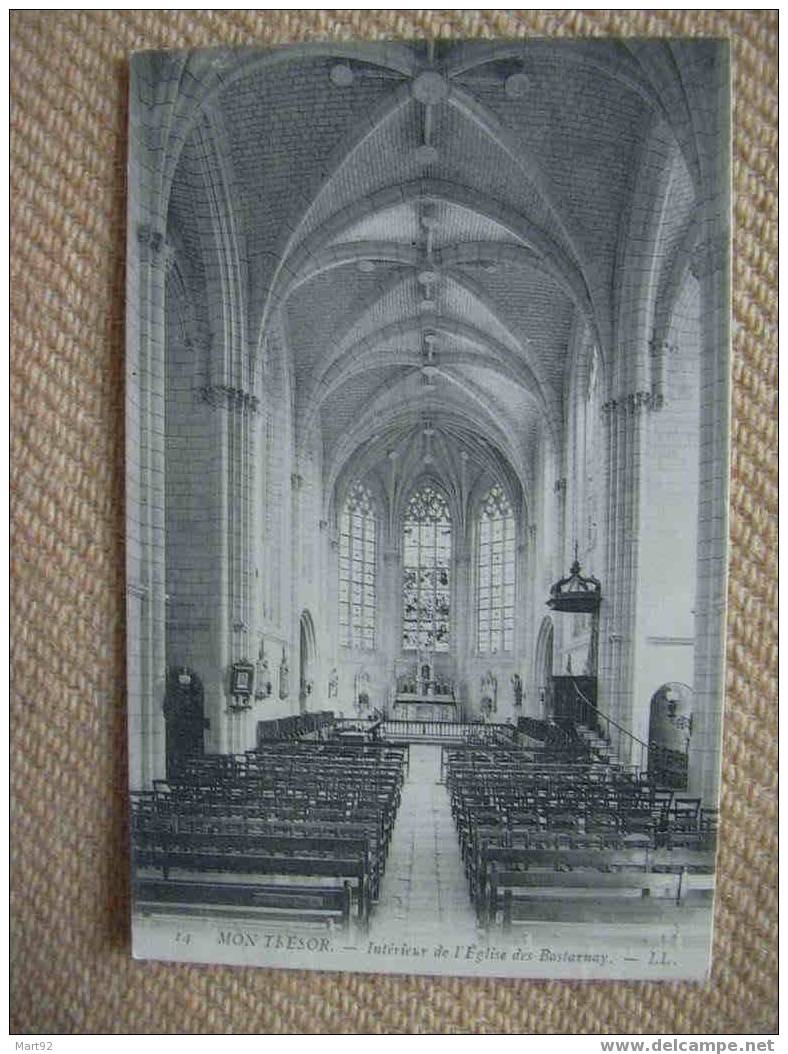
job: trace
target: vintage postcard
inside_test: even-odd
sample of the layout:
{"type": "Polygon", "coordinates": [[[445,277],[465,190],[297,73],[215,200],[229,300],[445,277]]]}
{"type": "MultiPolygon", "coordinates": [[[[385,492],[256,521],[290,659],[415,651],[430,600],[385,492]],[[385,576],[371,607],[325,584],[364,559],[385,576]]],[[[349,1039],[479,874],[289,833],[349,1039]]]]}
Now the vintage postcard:
{"type": "Polygon", "coordinates": [[[730,72],[728,43],[715,39],[325,42],[281,48],[138,53],[131,57],[128,210],[127,426],[128,675],[134,956],[147,958],[315,969],[546,978],[704,978],[710,970],[723,694],[729,423],[730,72]]]}

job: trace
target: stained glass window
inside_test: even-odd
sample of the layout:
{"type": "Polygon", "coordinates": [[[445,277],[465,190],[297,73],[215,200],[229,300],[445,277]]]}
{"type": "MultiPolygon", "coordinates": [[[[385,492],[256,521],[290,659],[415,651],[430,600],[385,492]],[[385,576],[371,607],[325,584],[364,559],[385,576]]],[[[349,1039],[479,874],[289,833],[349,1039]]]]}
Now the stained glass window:
{"type": "Polygon", "coordinates": [[[478,528],[477,595],[477,644],[479,653],[510,652],[513,647],[515,569],[514,514],[501,486],[495,485],[490,490],[481,505],[478,528]]]}
{"type": "Polygon", "coordinates": [[[450,577],[452,542],[452,524],[446,500],[435,488],[427,484],[414,493],[407,506],[404,517],[403,648],[433,652],[447,651],[450,644],[450,577]]]}
{"type": "Polygon", "coordinates": [[[376,563],[376,521],[374,504],[370,493],[361,483],[355,483],[351,488],[341,516],[339,547],[339,619],[341,644],[350,647],[371,650],[375,647],[376,563]]]}

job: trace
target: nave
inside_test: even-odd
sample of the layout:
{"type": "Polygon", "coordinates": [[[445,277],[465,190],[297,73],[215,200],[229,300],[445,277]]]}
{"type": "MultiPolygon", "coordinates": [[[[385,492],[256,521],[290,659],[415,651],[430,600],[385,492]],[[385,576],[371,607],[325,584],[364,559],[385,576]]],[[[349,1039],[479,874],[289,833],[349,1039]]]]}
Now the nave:
{"type": "Polygon", "coordinates": [[[441,745],[415,742],[409,749],[409,770],[404,787],[400,814],[393,836],[390,857],[381,890],[381,902],[373,920],[371,936],[401,931],[416,934],[436,925],[458,941],[475,939],[475,916],[469,897],[457,835],[445,786],[441,781],[441,745]]]}

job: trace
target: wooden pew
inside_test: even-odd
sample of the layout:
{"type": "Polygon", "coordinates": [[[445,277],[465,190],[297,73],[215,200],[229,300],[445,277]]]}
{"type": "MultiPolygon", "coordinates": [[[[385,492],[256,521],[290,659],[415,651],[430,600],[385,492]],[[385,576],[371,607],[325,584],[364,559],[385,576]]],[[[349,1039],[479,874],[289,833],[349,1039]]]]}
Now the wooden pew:
{"type": "Polygon", "coordinates": [[[552,918],[578,918],[581,913],[571,902],[579,900],[586,915],[616,918],[611,902],[625,901],[621,914],[638,914],[632,904],[641,900],[639,917],[657,916],[673,903],[686,909],[690,901],[706,903],[713,887],[714,855],[700,856],[699,849],[715,845],[715,822],[703,815],[699,800],[676,798],[674,792],[651,783],[646,776],[605,761],[566,759],[541,752],[448,747],[442,749],[441,768],[457,829],[472,900],[482,923],[499,915],[507,899],[515,918],[538,909],[552,918]],[[559,858],[530,856],[540,849],[559,858]],[[533,869],[547,871],[547,877],[533,878],[533,869]],[[581,876],[564,879],[560,875],[577,870],[581,876]],[[642,875],[656,873],[649,886],[642,875]],[[611,875],[595,883],[593,876],[611,875]]]}
{"type": "MultiPolygon", "coordinates": [[[[189,874],[213,872],[289,878],[288,888],[294,884],[293,880],[302,879],[305,891],[310,888],[309,880],[319,878],[335,878],[338,884],[350,881],[360,923],[365,926],[369,918],[370,902],[370,874],[366,844],[351,843],[346,846],[339,841],[310,839],[267,839],[257,841],[225,835],[216,836],[200,835],[191,838],[182,834],[173,836],[173,845],[160,836],[152,838],[150,847],[134,848],[135,874],[144,868],[160,869],[165,882],[174,870],[189,874]],[[313,843],[299,846],[293,845],[295,841],[313,843]],[[184,846],[184,838],[192,844],[184,846]]],[[[265,887],[273,887],[275,883],[267,882],[265,887]]]]}
{"type": "Polygon", "coordinates": [[[612,870],[623,870],[646,871],[648,866],[647,851],[640,849],[611,850],[607,849],[546,849],[527,847],[505,847],[484,845],[476,862],[472,895],[480,924],[486,925],[495,909],[497,894],[492,886],[493,874],[524,872],[533,868],[555,873],[577,869],[599,873],[612,870]]]}
{"type": "Polygon", "coordinates": [[[499,872],[493,867],[490,879],[490,899],[487,918],[490,923],[496,923],[498,907],[502,905],[502,925],[505,930],[510,929],[513,922],[532,922],[536,921],[614,923],[676,922],[698,908],[708,910],[713,898],[713,876],[686,876],[681,873],[655,873],[578,871],[565,873],[530,871],[499,872]]]}
{"type": "Polygon", "coordinates": [[[498,912],[503,906],[507,920],[598,921],[645,921],[666,916],[671,898],[678,907],[707,906],[713,894],[714,853],[680,850],[624,849],[553,850],[485,847],[478,877],[477,910],[480,923],[496,922],[498,912]]]}
{"type": "MultiPolygon", "coordinates": [[[[140,832],[135,844],[135,857],[139,865],[161,869],[165,879],[171,870],[178,868],[189,870],[250,871],[258,859],[279,859],[289,868],[289,859],[357,860],[357,872],[364,877],[365,896],[377,897],[380,878],[380,869],[370,858],[368,840],[300,835],[295,837],[283,835],[277,836],[248,831],[217,832],[208,830],[176,831],[149,830],[140,832]]],[[[298,873],[288,870],[281,873],[298,873]]]]}
{"type": "Polygon", "coordinates": [[[134,897],[141,910],[159,909],[162,904],[170,905],[173,910],[188,912],[197,907],[240,908],[253,910],[255,916],[291,919],[300,922],[323,922],[336,923],[346,930],[350,924],[352,896],[351,883],[347,881],[340,887],[266,885],[262,883],[220,883],[200,881],[161,880],[136,878],[133,887],[134,897]]]}
{"type": "Polygon", "coordinates": [[[259,744],[257,750],[238,755],[207,755],[187,760],[172,779],[157,782],[152,791],[134,797],[132,812],[132,843],[136,890],[147,897],[149,905],[159,895],[164,903],[189,905],[191,896],[207,898],[216,906],[264,906],[298,916],[299,909],[312,904],[318,915],[341,915],[341,891],[346,885],[357,905],[359,923],[366,927],[372,904],[377,898],[404,778],[405,751],[396,747],[356,748],[297,740],[259,744]],[[201,876],[216,872],[239,877],[237,881],[211,882],[201,876]],[[160,869],[161,879],[144,872],[160,869]]]}

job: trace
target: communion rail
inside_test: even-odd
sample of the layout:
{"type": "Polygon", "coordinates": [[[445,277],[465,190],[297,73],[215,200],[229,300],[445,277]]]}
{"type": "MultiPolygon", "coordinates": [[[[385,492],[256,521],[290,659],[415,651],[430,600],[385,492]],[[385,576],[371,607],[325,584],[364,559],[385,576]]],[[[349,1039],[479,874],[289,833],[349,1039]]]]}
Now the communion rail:
{"type": "Polygon", "coordinates": [[[387,742],[434,742],[446,744],[499,745],[515,742],[516,729],[512,725],[499,724],[401,719],[369,720],[346,719],[336,719],[331,730],[341,737],[351,737],[355,734],[387,742]]]}

